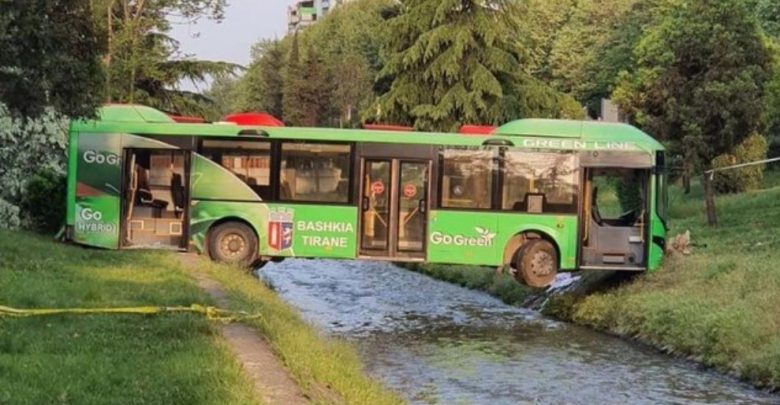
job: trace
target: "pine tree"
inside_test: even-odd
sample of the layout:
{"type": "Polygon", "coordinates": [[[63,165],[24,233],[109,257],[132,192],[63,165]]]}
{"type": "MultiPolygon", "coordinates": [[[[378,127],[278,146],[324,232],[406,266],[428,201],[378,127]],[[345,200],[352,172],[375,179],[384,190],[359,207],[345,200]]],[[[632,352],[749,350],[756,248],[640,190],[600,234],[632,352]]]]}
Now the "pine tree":
{"type": "Polygon", "coordinates": [[[284,78],[282,74],[284,60],[283,49],[280,41],[272,41],[266,48],[260,63],[262,80],[265,85],[265,89],[262,100],[265,107],[265,111],[276,117],[281,117],[283,113],[283,88],[284,78]]]}
{"type": "Polygon", "coordinates": [[[397,123],[414,124],[418,129],[447,131],[455,129],[463,123],[498,124],[505,120],[512,105],[517,105],[508,89],[512,85],[514,72],[519,70],[512,40],[511,2],[502,0],[403,0],[399,14],[388,21],[385,51],[387,62],[378,79],[394,77],[391,89],[380,98],[383,119],[397,123]]]}
{"type": "Polygon", "coordinates": [[[242,111],[264,111],[276,117],[283,117],[283,98],[285,57],[283,44],[278,40],[263,40],[252,47],[253,61],[237,85],[235,105],[236,109],[242,111]]]}
{"type": "Polygon", "coordinates": [[[305,118],[301,121],[301,125],[311,127],[325,124],[325,119],[330,103],[329,97],[330,93],[330,83],[328,79],[322,59],[316,49],[312,48],[308,52],[307,58],[303,64],[303,81],[299,97],[303,103],[301,106],[306,113],[305,118]]]}
{"type": "Polygon", "coordinates": [[[300,61],[299,40],[297,32],[293,38],[290,52],[284,77],[283,90],[283,120],[287,123],[293,125],[301,125],[306,120],[307,116],[304,98],[305,86],[305,81],[303,68],[300,61]]]}

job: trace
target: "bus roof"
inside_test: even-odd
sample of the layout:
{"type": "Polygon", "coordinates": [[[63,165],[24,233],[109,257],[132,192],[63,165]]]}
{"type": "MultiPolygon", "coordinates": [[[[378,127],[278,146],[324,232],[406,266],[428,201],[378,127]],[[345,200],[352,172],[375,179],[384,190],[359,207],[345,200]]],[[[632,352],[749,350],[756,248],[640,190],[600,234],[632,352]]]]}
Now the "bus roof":
{"type": "Polygon", "coordinates": [[[634,149],[650,152],[665,149],[658,141],[635,127],[626,124],[585,121],[542,119],[527,119],[515,120],[497,128],[492,134],[476,135],[465,135],[461,134],[324,128],[246,126],[226,123],[176,123],[169,115],[149,107],[134,105],[107,105],[98,111],[99,119],[94,121],[73,121],[71,129],[78,132],[114,134],[205,136],[230,137],[255,133],[265,135],[272,139],[327,141],[400,143],[464,146],[480,146],[488,144],[509,145],[520,147],[551,149],[627,150],[634,149]]]}

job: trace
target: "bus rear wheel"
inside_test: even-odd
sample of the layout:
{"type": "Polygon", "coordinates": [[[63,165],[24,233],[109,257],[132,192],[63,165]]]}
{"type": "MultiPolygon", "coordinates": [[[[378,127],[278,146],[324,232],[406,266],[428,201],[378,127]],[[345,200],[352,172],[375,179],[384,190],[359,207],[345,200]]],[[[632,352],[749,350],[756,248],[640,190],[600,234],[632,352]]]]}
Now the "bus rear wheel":
{"type": "Polygon", "coordinates": [[[238,265],[245,267],[251,266],[257,260],[258,241],[257,237],[252,229],[245,224],[238,222],[227,222],[217,226],[209,232],[209,255],[215,261],[222,263],[238,265]]]}
{"type": "Polygon", "coordinates": [[[534,239],[527,242],[517,251],[514,262],[517,268],[517,272],[515,276],[519,281],[533,288],[544,288],[550,286],[554,281],[558,271],[558,256],[555,248],[549,241],[542,239],[534,239]]]}

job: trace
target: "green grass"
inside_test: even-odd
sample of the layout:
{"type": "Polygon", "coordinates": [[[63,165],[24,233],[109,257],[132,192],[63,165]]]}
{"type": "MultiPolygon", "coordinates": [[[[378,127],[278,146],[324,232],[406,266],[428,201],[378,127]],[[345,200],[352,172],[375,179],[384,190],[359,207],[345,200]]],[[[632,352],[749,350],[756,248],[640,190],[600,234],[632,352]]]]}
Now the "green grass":
{"type": "MultiPolygon", "coordinates": [[[[15,318],[0,318],[0,404],[37,404],[48,403],[71,404],[223,404],[256,404],[250,384],[214,326],[200,316],[185,314],[160,316],[104,315],[15,318]]],[[[30,234],[0,231],[0,304],[21,308],[66,307],[103,307],[157,305],[189,305],[193,303],[210,303],[209,299],[181,269],[175,255],[143,252],[109,252],[70,247],[30,234]]]]}
{"type": "Polygon", "coordinates": [[[769,171],[764,183],[772,188],[738,195],[718,196],[716,200],[719,226],[714,229],[706,225],[700,186],[695,183],[691,195],[684,195],[677,186],[671,190],[672,236],[690,229],[694,246],[692,255],[667,258],[663,269],[657,273],[644,275],[615,289],[582,297],[562,297],[551,309],[559,315],[563,314],[575,322],[622,335],[636,337],[670,352],[690,357],[759,385],[775,388],[780,387],[780,198],[779,175],[769,171]]]}
{"type": "Polygon", "coordinates": [[[531,289],[517,282],[512,276],[505,273],[497,274],[495,268],[490,268],[479,266],[426,264],[404,263],[402,267],[424,274],[436,279],[452,283],[467,288],[486,292],[500,299],[504,302],[511,305],[520,305],[532,293],[531,289]]]}
{"type": "Polygon", "coordinates": [[[401,398],[364,374],[362,363],[354,349],[346,343],[323,336],[305,322],[301,318],[293,309],[262,283],[252,276],[228,267],[209,263],[204,260],[204,265],[211,277],[219,281],[224,287],[233,308],[263,314],[262,318],[247,323],[266,336],[276,353],[289,369],[293,377],[307,396],[317,403],[379,404],[398,404],[404,402],[401,398]]]}

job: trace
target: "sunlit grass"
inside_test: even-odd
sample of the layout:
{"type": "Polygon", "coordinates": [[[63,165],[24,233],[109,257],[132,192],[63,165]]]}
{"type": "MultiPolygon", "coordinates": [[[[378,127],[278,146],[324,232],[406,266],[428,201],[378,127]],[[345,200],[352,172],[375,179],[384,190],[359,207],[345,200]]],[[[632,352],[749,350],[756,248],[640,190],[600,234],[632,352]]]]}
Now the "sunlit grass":
{"type": "MultiPolygon", "coordinates": [[[[667,258],[663,269],[656,273],[641,276],[633,282],[611,291],[588,296],[579,301],[575,300],[568,313],[575,322],[620,334],[637,337],[671,352],[687,355],[761,385],[778,388],[780,384],[780,187],[737,195],[718,196],[716,201],[719,224],[715,229],[706,225],[700,185],[694,184],[691,194],[686,195],[676,186],[671,191],[672,235],[691,230],[693,246],[693,255],[667,258]]],[[[765,182],[770,185],[776,185],[777,173],[769,173],[765,182]]]]}
{"type": "Polygon", "coordinates": [[[305,322],[293,309],[255,277],[228,267],[209,263],[204,260],[204,266],[212,277],[220,282],[225,289],[234,308],[262,314],[263,318],[251,321],[250,325],[266,336],[274,349],[308,397],[319,403],[382,404],[397,404],[403,402],[401,398],[364,374],[362,364],[355,350],[346,343],[323,336],[305,322]]]}
{"type": "MultiPolygon", "coordinates": [[[[191,404],[256,403],[250,383],[212,324],[202,317],[188,314],[159,316],[103,315],[20,318],[0,318],[0,403],[21,404],[57,403],[70,404],[142,403],[191,404]]],[[[179,266],[175,256],[161,253],[100,251],[62,245],[47,239],[27,234],[0,231],[0,304],[19,308],[68,307],[106,307],[160,305],[189,305],[193,303],[209,303],[210,299],[179,266]]]]}

